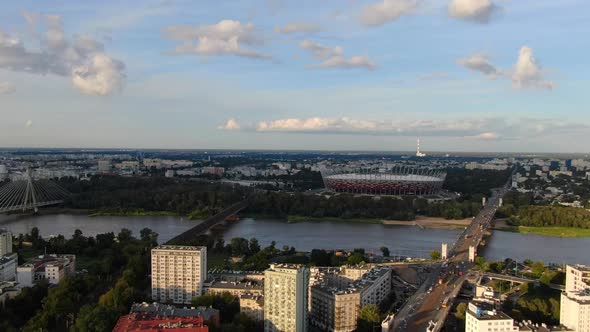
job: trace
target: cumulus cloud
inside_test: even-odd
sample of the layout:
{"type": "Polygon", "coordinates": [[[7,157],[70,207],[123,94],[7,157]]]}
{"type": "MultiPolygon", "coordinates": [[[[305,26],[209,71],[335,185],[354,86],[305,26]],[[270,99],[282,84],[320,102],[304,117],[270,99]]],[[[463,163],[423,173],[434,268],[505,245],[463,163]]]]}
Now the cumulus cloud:
{"type": "Polygon", "coordinates": [[[372,27],[379,26],[398,19],[402,16],[410,13],[414,11],[418,5],[418,0],[383,0],[379,2],[367,5],[363,8],[360,16],[360,20],[363,25],[372,27]]]}
{"type": "Polygon", "coordinates": [[[480,54],[476,54],[464,59],[460,59],[456,62],[460,65],[468,69],[479,72],[493,79],[498,76],[502,75],[502,71],[490,62],[487,55],[480,54]]]}
{"type": "Polygon", "coordinates": [[[375,69],[375,64],[371,61],[365,56],[354,56],[349,58],[345,58],[341,56],[337,56],[330,58],[319,64],[306,66],[309,68],[313,69],[330,68],[343,68],[347,69],[356,68],[364,68],[370,70],[375,69]]]}
{"type": "Polygon", "coordinates": [[[78,66],[73,69],[72,79],[73,85],[86,94],[106,96],[112,91],[114,87],[121,87],[121,73],[124,68],[124,64],[101,53],[98,54],[94,54],[85,64],[78,66]]]}
{"type": "Polygon", "coordinates": [[[491,0],[452,0],[447,8],[450,16],[458,19],[471,21],[481,23],[486,23],[490,21],[493,16],[499,9],[491,0]]]}
{"type": "Polygon", "coordinates": [[[309,40],[303,40],[299,45],[299,47],[308,51],[317,59],[327,59],[332,57],[339,56],[343,55],[343,51],[342,47],[336,46],[338,47],[329,47],[313,42],[309,40]]]}
{"type": "Polygon", "coordinates": [[[188,54],[208,56],[232,55],[253,58],[270,58],[269,55],[262,54],[249,48],[244,48],[243,45],[253,46],[262,44],[263,39],[256,31],[255,26],[250,23],[244,24],[238,21],[230,20],[222,20],[215,24],[199,26],[176,25],[163,28],[163,33],[166,38],[182,42],[174,50],[165,53],[171,55],[184,55],[188,54]]]}
{"type": "Polygon", "coordinates": [[[441,120],[391,121],[382,120],[378,121],[353,119],[345,117],[338,118],[309,117],[311,118],[290,118],[260,121],[256,123],[236,127],[232,125],[236,120],[231,119],[224,125],[217,128],[222,129],[239,130],[264,133],[305,133],[328,134],[365,135],[398,136],[428,136],[451,137],[464,137],[474,139],[492,140],[501,139],[514,139],[525,136],[556,135],[578,131],[589,131],[590,127],[584,124],[566,122],[553,119],[520,119],[512,122],[499,118],[469,118],[463,119],[441,120]]]}
{"type": "Polygon", "coordinates": [[[5,94],[11,94],[15,92],[16,90],[15,86],[14,85],[7,82],[0,82],[0,95],[5,94]]]}
{"type": "Polygon", "coordinates": [[[534,56],[532,48],[524,46],[520,49],[518,58],[512,74],[513,88],[530,88],[553,89],[555,85],[554,82],[545,79],[543,69],[537,62],[534,56]]]}
{"type": "Polygon", "coordinates": [[[218,129],[233,131],[241,129],[240,128],[240,126],[236,120],[232,118],[231,118],[227,120],[225,124],[219,126],[218,129]]]}
{"type": "Polygon", "coordinates": [[[316,24],[303,22],[292,22],[282,26],[275,26],[274,30],[279,33],[285,34],[304,33],[310,33],[320,31],[320,27],[316,24]]]}
{"type": "Polygon", "coordinates": [[[522,46],[519,52],[518,58],[513,70],[504,70],[491,63],[486,55],[477,54],[457,61],[458,64],[468,69],[479,72],[492,79],[499,77],[511,79],[513,88],[518,89],[525,89],[529,88],[536,89],[554,89],[555,83],[545,78],[545,72],[534,56],[533,49],[527,46],[522,46]]]}
{"type": "Polygon", "coordinates": [[[323,60],[321,63],[307,66],[307,68],[315,69],[328,68],[343,68],[347,69],[356,68],[363,68],[371,70],[375,68],[375,64],[365,56],[354,56],[347,58],[343,56],[343,48],[339,46],[333,47],[328,47],[308,40],[304,40],[299,44],[300,48],[308,51],[315,58],[319,60],[323,60]]]}
{"type": "MultiPolygon", "coordinates": [[[[71,78],[74,86],[82,92],[97,95],[106,95],[121,88],[125,79],[125,65],[121,62],[112,58],[104,52],[104,45],[88,36],[74,36],[69,39],[63,29],[60,16],[54,15],[47,15],[42,17],[45,29],[43,33],[39,35],[39,48],[29,50],[23,41],[0,30],[0,68],[6,69],[18,72],[24,72],[43,75],[52,74],[71,78]],[[80,84],[81,70],[85,66],[89,67],[82,76],[96,78],[91,80],[86,80],[85,84],[80,84]],[[114,67],[104,66],[97,63],[97,59],[101,59],[105,62],[116,63],[114,67]]],[[[36,26],[36,21],[41,16],[26,13],[25,18],[29,26],[36,26]]]]}

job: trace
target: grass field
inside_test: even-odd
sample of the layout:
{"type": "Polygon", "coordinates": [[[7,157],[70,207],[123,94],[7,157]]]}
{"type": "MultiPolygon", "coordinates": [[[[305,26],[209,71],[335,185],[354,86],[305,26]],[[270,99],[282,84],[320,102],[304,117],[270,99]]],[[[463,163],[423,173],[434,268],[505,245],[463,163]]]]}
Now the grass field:
{"type": "Polygon", "coordinates": [[[520,226],[516,227],[514,226],[512,227],[505,227],[499,228],[499,230],[506,231],[515,232],[525,234],[534,234],[548,236],[554,236],[574,238],[577,237],[590,237],[590,229],[577,228],[567,227],[538,227],[520,226]]]}

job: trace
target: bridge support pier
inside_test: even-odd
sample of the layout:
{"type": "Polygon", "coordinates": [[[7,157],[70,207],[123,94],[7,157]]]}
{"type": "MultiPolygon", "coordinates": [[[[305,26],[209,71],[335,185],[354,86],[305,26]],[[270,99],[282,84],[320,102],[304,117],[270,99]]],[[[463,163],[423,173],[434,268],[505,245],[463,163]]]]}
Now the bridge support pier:
{"type": "Polygon", "coordinates": [[[475,247],[473,246],[469,246],[469,262],[474,262],[476,254],[475,247]]]}
{"type": "Polygon", "coordinates": [[[442,260],[446,260],[448,257],[448,244],[446,243],[442,243],[441,248],[441,258],[442,260]]]}

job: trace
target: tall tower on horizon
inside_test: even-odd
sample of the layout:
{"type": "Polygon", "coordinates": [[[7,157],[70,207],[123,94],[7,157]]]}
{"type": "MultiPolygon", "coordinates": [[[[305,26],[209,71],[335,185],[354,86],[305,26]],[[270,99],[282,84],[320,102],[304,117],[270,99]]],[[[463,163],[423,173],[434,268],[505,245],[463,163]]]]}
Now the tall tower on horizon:
{"type": "Polygon", "coordinates": [[[425,153],[421,153],[420,150],[420,139],[418,136],[417,140],[417,144],[416,157],[425,157],[426,155],[425,153]]]}

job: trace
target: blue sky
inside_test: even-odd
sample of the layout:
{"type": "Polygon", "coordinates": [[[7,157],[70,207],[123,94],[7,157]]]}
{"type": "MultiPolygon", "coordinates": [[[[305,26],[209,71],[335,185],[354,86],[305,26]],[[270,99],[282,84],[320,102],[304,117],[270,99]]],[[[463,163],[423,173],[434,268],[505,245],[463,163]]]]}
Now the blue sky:
{"type": "Polygon", "coordinates": [[[0,10],[0,147],[91,147],[368,150],[413,150],[417,136],[421,138],[424,151],[588,152],[587,138],[590,133],[588,54],[590,50],[590,2],[583,0],[333,0],[191,1],[185,0],[127,1],[3,1],[0,10]]]}

